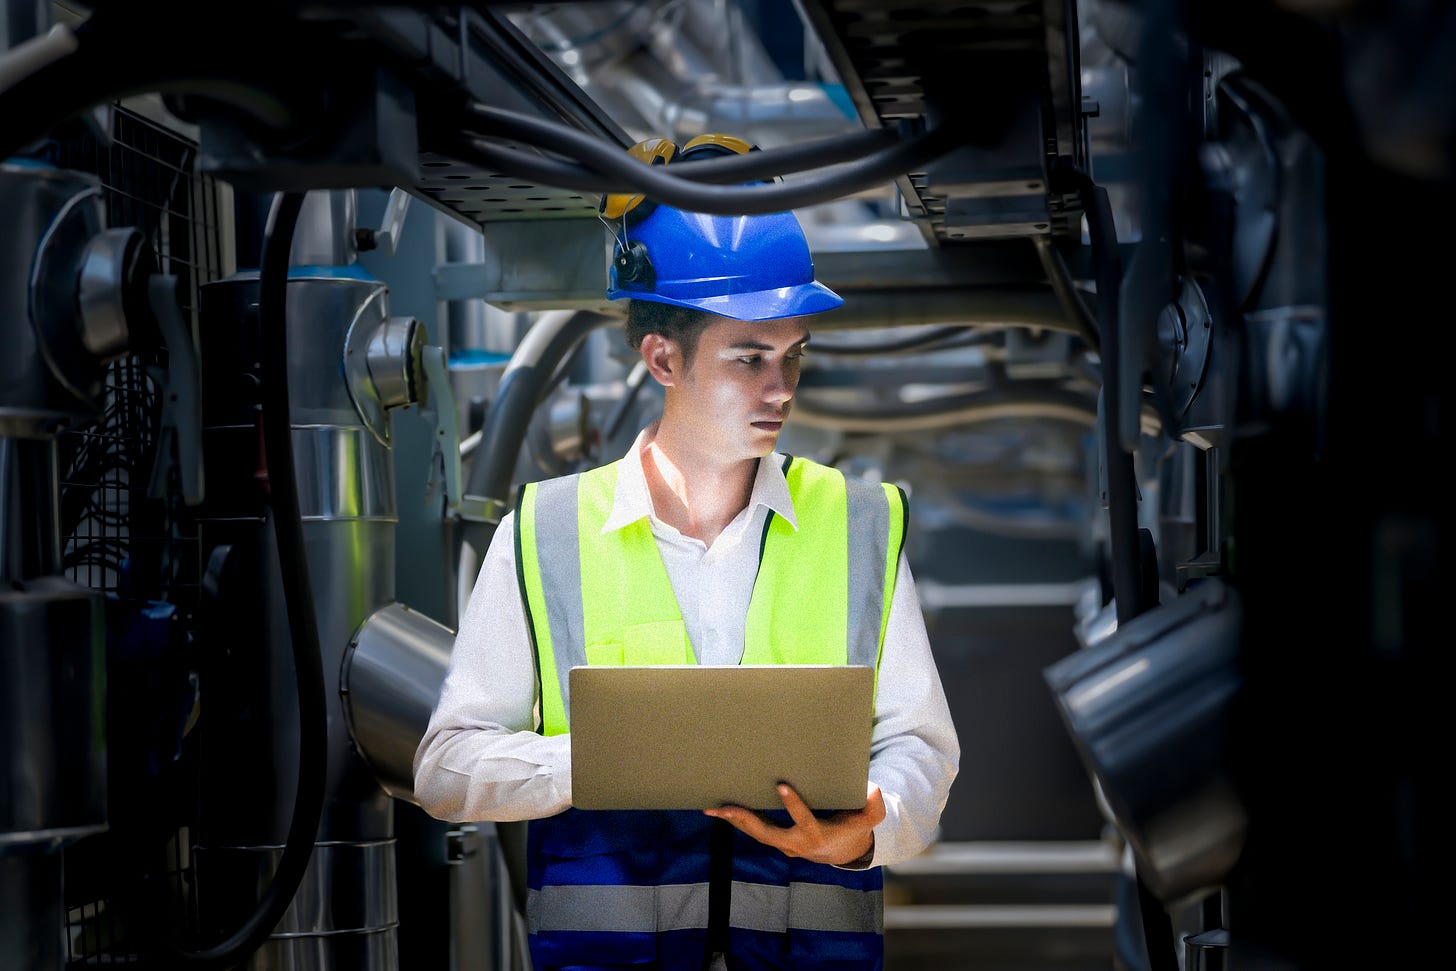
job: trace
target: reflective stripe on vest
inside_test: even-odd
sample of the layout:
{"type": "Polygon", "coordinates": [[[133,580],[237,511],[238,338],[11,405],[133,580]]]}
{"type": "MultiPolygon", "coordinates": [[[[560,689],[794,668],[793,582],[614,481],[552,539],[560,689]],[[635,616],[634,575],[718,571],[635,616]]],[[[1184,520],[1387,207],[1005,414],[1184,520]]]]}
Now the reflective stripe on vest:
{"type": "MultiPolygon", "coordinates": [[[[542,733],[552,735],[569,731],[569,669],[582,664],[696,664],[676,600],[646,517],[607,533],[601,532],[614,502],[619,462],[587,472],[523,486],[516,511],[517,570],[540,669],[542,733]]],[[[742,663],[848,664],[878,667],[905,527],[904,495],[894,486],[847,478],[835,469],[794,457],[784,472],[799,528],[770,513],[761,548],[759,569],[749,606],[742,663]]]]}

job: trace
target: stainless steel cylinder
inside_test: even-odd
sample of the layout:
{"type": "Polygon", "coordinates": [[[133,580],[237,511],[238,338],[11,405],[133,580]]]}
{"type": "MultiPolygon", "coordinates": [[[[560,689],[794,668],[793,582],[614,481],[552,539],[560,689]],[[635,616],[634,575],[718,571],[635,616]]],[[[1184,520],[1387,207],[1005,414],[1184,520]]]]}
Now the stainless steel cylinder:
{"type": "MultiPolygon", "coordinates": [[[[301,971],[314,968],[365,969],[397,967],[398,905],[394,839],[370,842],[318,842],[291,908],[249,966],[257,969],[301,971]]],[[[264,891],[283,854],[281,846],[200,847],[194,857],[201,909],[215,913],[245,913],[264,891]]]]}
{"type": "Polygon", "coordinates": [[[377,611],[361,627],[345,657],[342,687],[346,716],[361,755],[371,765],[381,785],[395,797],[413,802],[413,756],[425,732],[448,667],[454,632],[430,618],[401,604],[389,604],[377,611]]]}
{"type": "Polygon", "coordinates": [[[1084,762],[1101,787],[1117,823],[1137,859],[1139,875],[1159,899],[1175,908],[1221,884],[1242,850],[1248,820],[1228,764],[1228,717],[1241,683],[1239,655],[1243,605],[1235,588],[1209,577],[1168,603],[1139,615],[1093,647],[1075,652],[1047,668],[1044,675],[1084,762]]]}
{"type": "Polygon", "coordinates": [[[57,456],[55,442],[50,439],[35,440],[0,438],[0,506],[0,580],[19,581],[60,573],[60,553],[57,456]]]}
{"type": "Polygon", "coordinates": [[[0,162],[0,210],[5,213],[7,231],[0,235],[0,263],[8,282],[0,290],[0,333],[5,342],[5,353],[0,355],[0,437],[46,438],[65,428],[90,423],[97,414],[102,372],[98,361],[76,337],[77,285],[88,242],[102,229],[104,219],[98,182],[93,177],[43,165],[0,162]]]}
{"type": "Polygon", "coordinates": [[[55,848],[106,828],[106,779],[104,678],[105,656],[104,622],[101,594],[58,577],[41,577],[26,581],[12,580],[0,588],[0,748],[4,755],[5,786],[0,791],[0,854],[55,848]]]}
{"type": "MultiPolygon", "coordinates": [[[[256,969],[394,969],[397,963],[393,801],[357,753],[341,703],[341,670],[354,635],[378,609],[393,602],[397,515],[386,403],[369,372],[370,341],[390,327],[385,286],[354,266],[291,275],[286,291],[289,399],[295,472],[330,715],[325,807],[309,868],[286,916],[247,966],[256,969]]],[[[221,935],[233,931],[272,877],[286,841],[297,779],[298,716],[295,669],[267,490],[272,488],[261,439],[261,331],[257,317],[258,279],[254,272],[203,287],[204,444],[209,490],[199,522],[209,595],[200,609],[199,639],[212,663],[203,671],[202,798],[196,849],[199,914],[206,933],[221,935]]]]}
{"type": "Polygon", "coordinates": [[[35,164],[0,163],[0,205],[6,213],[7,232],[0,236],[0,271],[9,282],[0,292],[0,465],[0,760],[0,967],[58,971],[65,963],[61,849],[106,827],[105,629],[101,594],[61,578],[57,462],[54,435],[65,428],[95,421],[102,367],[78,335],[77,285],[88,242],[102,229],[103,217],[95,178],[35,164]]]}

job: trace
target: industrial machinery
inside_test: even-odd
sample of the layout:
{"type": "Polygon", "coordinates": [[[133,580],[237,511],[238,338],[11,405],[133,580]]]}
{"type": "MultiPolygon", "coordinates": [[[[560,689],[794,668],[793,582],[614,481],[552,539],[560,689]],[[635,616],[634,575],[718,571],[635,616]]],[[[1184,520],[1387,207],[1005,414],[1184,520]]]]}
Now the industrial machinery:
{"type": "Polygon", "coordinates": [[[1436,464],[1446,437],[1444,250],[1430,240],[1456,211],[1456,14],[1446,5],[1279,0],[589,0],[468,4],[14,0],[0,5],[0,200],[10,217],[0,260],[0,729],[0,969],[44,971],[100,966],[525,971],[518,826],[440,824],[413,804],[412,766],[482,554],[520,485],[619,457],[661,400],[620,339],[621,306],[604,299],[610,237],[597,212],[602,193],[634,191],[695,212],[799,214],[821,279],[847,299],[817,324],[783,449],[903,486],[913,497],[910,541],[926,618],[966,754],[936,847],[886,874],[887,968],[1146,969],[1416,967],[1434,952],[1434,661],[1450,509],[1436,464]],[[689,166],[644,166],[626,150],[643,137],[738,134],[758,150],[689,166]]]}

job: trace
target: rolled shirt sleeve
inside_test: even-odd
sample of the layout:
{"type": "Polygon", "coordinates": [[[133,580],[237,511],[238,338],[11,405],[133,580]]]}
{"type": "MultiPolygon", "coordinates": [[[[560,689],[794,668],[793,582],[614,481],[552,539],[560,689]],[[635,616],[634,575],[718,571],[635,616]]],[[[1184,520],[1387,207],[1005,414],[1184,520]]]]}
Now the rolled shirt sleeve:
{"type": "Polygon", "coordinates": [[[433,817],[453,821],[512,821],[550,816],[569,807],[571,798],[570,735],[543,736],[535,731],[538,720],[535,663],[516,578],[513,536],[513,513],[508,513],[494,533],[459,627],[441,693],[414,760],[415,795],[421,807],[433,817]]]}

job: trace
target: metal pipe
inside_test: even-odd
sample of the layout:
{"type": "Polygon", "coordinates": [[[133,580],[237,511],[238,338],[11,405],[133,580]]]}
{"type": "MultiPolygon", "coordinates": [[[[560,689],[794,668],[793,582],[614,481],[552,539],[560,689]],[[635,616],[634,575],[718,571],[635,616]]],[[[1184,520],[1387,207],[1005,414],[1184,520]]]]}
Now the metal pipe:
{"type": "Polygon", "coordinates": [[[352,739],[382,787],[396,798],[416,803],[413,787],[413,758],[428,724],[448,667],[455,632],[423,614],[397,603],[390,603],[373,613],[355,636],[344,658],[340,689],[352,739]]]}
{"type": "Polygon", "coordinates": [[[1050,389],[1031,391],[1012,388],[941,397],[922,402],[885,406],[836,405],[828,408],[800,395],[795,398],[789,421],[813,427],[850,432],[873,432],[884,433],[925,430],[1007,419],[1031,419],[1061,421],[1089,427],[1096,422],[1096,406],[1077,393],[1050,389]]]}
{"type": "Polygon", "coordinates": [[[844,305],[815,316],[814,327],[816,331],[937,324],[1025,326],[1081,335],[1076,325],[1068,320],[1062,306],[1049,286],[1041,285],[1009,287],[935,287],[871,290],[835,286],[834,281],[824,281],[846,299],[844,305]]]}
{"type": "MultiPolygon", "coordinates": [[[[234,389],[247,386],[256,335],[248,325],[259,288],[256,274],[241,274],[203,287],[203,354],[212,378],[207,385],[209,488],[198,531],[209,569],[203,586],[214,593],[199,611],[200,633],[210,644],[202,738],[202,798],[195,859],[204,924],[226,930],[280,864],[292,788],[284,783],[297,764],[298,717],[283,606],[286,600],[270,520],[276,518],[261,500],[259,481],[276,490],[283,468],[259,469],[255,404],[234,389]],[[262,732],[237,731],[237,725],[263,725],[262,732]]],[[[341,698],[352,639],[375,612],[394,602],[396,507],[388,407],[402,402],[388,390],[419,395],[418,382],[399,380],[417,369],[414,321],[389,317],[385,284],[322,266],[312,275],[291,274],[287,282],[288,436],[294,445],[297,509],[307,556],[326,698],[341,698]]],[[[270,938],[251,960],[251,967],[386,969],[398,962],[393,800],[358,753],[347,712],[336,709],[328,724],[325,809],[299,889],[270,938]]],[[[353,227],[339,224],[319,238],[349,239],[353,227]]],[[[348,206],[327,208],[338,219],[349,218],[348,206]]]]}
{"type": "MultiPolygon", "coordinates": [[[[615,318],[587,311],[551,311],[542,315],[527,333],[508,364],[487,416],[480,447],[472,465],[464,493],[466,503],[473,506],[474,523],[498,522],[509,496],[511,479],[530,420],[557,367],[591,331],[615,318]]],[[[473,546],[482,539],[478,536],[466,536],[473,546]]]]}
{"type": "Polygon", "coordinates": [[[107,828],[105,628],[103,595],[62,577],[57,432],[92,423],[99,415],[100,362],[84,345],[78,286],[87,246],[105,223],[95,179],[55,168],[0,165],[0,202],[10,230],[0,240],[0,271],[10,274],[17,283],[0,291],[0,338],[7,352],[0,356],[0,761],[0,953],[35,971],[60,971],[66,961],[62,849],[107,828]]]}

